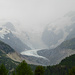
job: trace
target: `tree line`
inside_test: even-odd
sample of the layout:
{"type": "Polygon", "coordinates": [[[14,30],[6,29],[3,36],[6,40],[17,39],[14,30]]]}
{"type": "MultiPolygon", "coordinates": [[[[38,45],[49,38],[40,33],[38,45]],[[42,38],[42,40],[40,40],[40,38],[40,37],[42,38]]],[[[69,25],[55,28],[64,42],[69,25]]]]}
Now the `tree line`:
{"type": "Polygon", "coordinates": [[[23,61],[10,73],[9,74],[9,70],[7,70],[4,64],[1,64],[0,67],[0,75],[75,75],[75,67],[73,67],[70,69],[66,71],[67,68],[66,68],[63,66],[60,67],[59,65],[53,66],[49,66],[45,67],[41,66],[37,66],[33,72],[31,68],[25,61],[23,61]],[[64,69],[63,70],[63,68],[64,68],[64,69]]]}
{"type": "Polygon", "coordinates": [[[9,70],[7,70],[4,64],[1,64],[0,67],[0,75],[44,75],[44,68],[41,66],[37,66],[34,72],[33,72],[31,68],[25,61],[25,60],[21,62],[16,68],[16,69],[13,70],[12,73],[9,73],[9,70]]]}

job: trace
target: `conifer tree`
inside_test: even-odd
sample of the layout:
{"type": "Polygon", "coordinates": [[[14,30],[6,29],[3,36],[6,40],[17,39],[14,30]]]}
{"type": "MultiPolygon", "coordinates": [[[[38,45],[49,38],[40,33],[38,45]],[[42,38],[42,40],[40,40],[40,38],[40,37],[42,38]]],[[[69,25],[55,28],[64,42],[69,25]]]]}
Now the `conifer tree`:
{"type": "Polygon", "coordinates": [[[44,75],[44,68],[41,66],[37,66],[35,70],[35,75],[44,75]]]}
{"type": "Polygon", "coordinates": [[[73,68],[69,70],[69,75],[75,75],[75,67],[73,67],[73,68]]]}
{"type": "Polygon", "coordinates": [[[18,66],[16,69],[16,71],[17,75],[33,75],[33,73],[30,67],[31,66],[27,66],[29,65],[24,61],[22,61],[18,66]]]}
{"type": "Polygon", "coordinates": [[[8,75],[8,71],[5,67],[5,65],[1,64],[0,67],[0,75],[8,75]]]}

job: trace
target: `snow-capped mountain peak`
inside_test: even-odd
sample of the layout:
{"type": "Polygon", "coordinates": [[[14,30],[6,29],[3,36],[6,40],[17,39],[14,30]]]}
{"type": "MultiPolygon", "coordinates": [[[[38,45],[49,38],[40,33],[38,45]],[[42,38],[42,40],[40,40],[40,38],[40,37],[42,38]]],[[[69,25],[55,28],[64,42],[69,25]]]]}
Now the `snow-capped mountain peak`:
{"type": "Polygon", "coordinates": [[[3,39],[5,39],[4,35],[5,37],[5,35],[10,33],[10,31],[8,29],[4,28],[0,28],[0,37],[3,39]]]}

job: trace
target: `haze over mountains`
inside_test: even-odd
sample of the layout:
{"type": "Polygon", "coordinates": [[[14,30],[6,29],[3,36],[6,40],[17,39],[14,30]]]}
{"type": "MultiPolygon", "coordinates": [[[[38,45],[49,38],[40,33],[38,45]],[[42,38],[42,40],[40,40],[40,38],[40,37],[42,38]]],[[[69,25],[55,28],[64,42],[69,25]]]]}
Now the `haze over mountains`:
{"type": "Polygon", "coordinates": [[[8,44],[9,45],[18,52],[24,51],[26,49],[32,49],[30,48],[26,45],[17,37],[16,38],[15,32],[16,34],[16,29],[15,29],[13,24],[11,22],[7,22],[3,25],[0,25],[0,40],[8,44]]]}
{"type": "Polygon", "coordinates": [[[75,37],[74,34],[75,24],[74,26],[75,22],[75,19],[74,21],[75,15],[75,11],[72,11],[68,13],[62,17],[58,19],[57,20],[52,22],[47,25],[46,24],[43,28],[43,26],[39,26],[39,29],[38,27],[34,29],[33,28],[32,26],[31,30],[25,31],[24,29],[24,34],[22,31],[23,36],[25,33],[25,36],[21,38],[23,39],[24,42],[24,39],[22,38],[26,37],[28,38],[25,38],[25,43],[27,41],[28,42],[29,41],[33,48],[38,48],[36,49],[41,48],[54,48],[60,44],[65,40],[75,37]]]}
{"type": "Polygon", "coordinates": [[[13,22],[7,22],[9,21],[3,22],[4,24],[5,25],[1,24],[2,25],[3,25],[2,27],[6,28],[12,32],[13,34],[14,35],[18,38],[25,44],[29,46],[29,47],[33,49],[37,49],[44,48],[42,49],[47,48],[54,48],[60,44],[65,40],[75,37],[74,34],[75,24],[74,26],[75,22],[75,19],[74,21],[75,16],[75,12],[73,11],[72,11],[68,13],[64,16],[59,19],[57,19],[57,20],[50,23],[46,25],[43,26],[45,27],[38,26],[35,28],[32,27],[31,29],[27,31],[28,30],[22,30],[17,26],[19,25],[13,22]]]}
{"type": "MultiPolygon", "coordinates": [[[[0,21],[0,40],[1,40],[9,45],[18,52],[23,54],[24,55],[24,59],[25,58],[29,61],[27,62],[31,62],[31,64],[36,64],[49,65],[53,65],[58,63],[64,58],[72,54],[75,54],[75,51],[69,48],[65,49],[67,48],[61,49],[63,48],[59,47],[62,42],[68,40],[75,38],[75,11],[72,11],[68,13],[62,17],[56,20],[51,22],[51,23],[44,25],[43,27],[39,26],[33,27],[29,30],[23,30],[18,27],[19,25],[19,24],[13,21],[0,21]],[[25,52],[27,53],[22,53],[25,52]]],[[[71,41],[70,43],[72,43],[71,41]]]]}
{"type": "Polygon", "coordinates": [[[57,20],[49,24],[48,24],[43,33],[42,38],[42,39],[47,46],[51,48],[54,48],[55,47],[65,40],[70,39],[75,37],[74,33],[75,35],[74,30],[75,32],[75,12],[73,11],[72,11],[68,13],[61,18],[60,18],[57,20]]]}

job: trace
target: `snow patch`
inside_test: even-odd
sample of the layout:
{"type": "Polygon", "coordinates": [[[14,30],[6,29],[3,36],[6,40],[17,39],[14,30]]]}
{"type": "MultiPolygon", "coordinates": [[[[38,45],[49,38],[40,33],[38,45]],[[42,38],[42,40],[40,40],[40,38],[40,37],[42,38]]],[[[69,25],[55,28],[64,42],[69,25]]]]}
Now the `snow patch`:
{"type": "Polygon", "coordinates": [[[0,29],[0,36],[3,40],[4,39],[4,35],[8,34],[9,32],[10,34],[10,31],[4,28],[3,27],[1,31],[0,29]]]}

